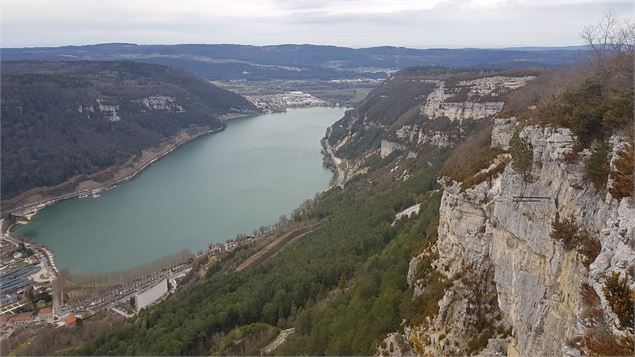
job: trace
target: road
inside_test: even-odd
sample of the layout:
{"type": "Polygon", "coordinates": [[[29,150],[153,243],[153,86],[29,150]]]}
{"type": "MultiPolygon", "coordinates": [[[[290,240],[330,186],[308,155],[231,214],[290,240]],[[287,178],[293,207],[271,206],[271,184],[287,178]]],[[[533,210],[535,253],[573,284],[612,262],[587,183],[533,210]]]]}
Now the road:
{"type": "Polygon", "coordinates": [[[56,277],[59,273],[59,271],[55,264],[54,259],[53,253],[46,248],[35,244],[26,242],[13,237],[8,233],[2,234],[2,238],[6,240],[15,244],[23,243],[27,249],[31,249],[38,258],[43,265],[44,269],[52,278],[56,277]]]}
{"type": "Polygon", "coordinates": [[[247,268],[263,261],[277,252],[286,245],[295,240],[311,232],[315,228],[315,224],[310,226],[307,226],[298,228],[277,238],[254,254],[248,258],[237,267],[235,271],[241,271],[247,268]]]}
{"type": "MultiPolygon", "coordinates": [[[[333,186],[343,187],[344,183],[345,176],[343,171],[340,167],[340,159],[336,157],[332,148],[328,141],[328,132],[326,138],[323,142],[324,142],[324,146],[327,152],[330,157],[332,164],[336,170],[336,180],[333,186]]],[[[329,132],[330,134],[330,127],[329,132]]]]}
{"type": "Polygon", "coordinates": [[[72,304],[66,304],[58,308],[58,315],[63,316],[78,313],[82,313],[84,318],[104,309],[108,309],[117,312],[116,305],[123,302],[127,303],[136,293],[140,292],[153,285],[165,278],[169,279],[173,283],[175,282],[174,278],[192,268],[187,264],[179,270],[173,272],[169,271],[164,271],[155,275],[151,278],[143,279],[109,290],[102,294],[89,299],[76,302],[72,304]]]}

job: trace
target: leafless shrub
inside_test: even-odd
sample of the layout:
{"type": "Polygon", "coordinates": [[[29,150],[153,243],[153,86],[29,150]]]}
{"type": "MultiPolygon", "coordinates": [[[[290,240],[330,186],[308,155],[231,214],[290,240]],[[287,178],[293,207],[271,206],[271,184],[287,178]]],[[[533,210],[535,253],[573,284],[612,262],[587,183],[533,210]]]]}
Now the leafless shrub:
{"type": "Polygon", "coordinates": [[[591,62],[596,68],[596,74],[599,80],[606,80],[621,72],[620,70],[616,71],[616,67],[627,72],[632,72],[633,61],[633,57],[635,53],[635,23],[630,19],[620,22],[618,18],[611,13],[608,13],[595,25],[586,26],[581,33],[583,39],[590,50],[591,56],[591,62]]]}

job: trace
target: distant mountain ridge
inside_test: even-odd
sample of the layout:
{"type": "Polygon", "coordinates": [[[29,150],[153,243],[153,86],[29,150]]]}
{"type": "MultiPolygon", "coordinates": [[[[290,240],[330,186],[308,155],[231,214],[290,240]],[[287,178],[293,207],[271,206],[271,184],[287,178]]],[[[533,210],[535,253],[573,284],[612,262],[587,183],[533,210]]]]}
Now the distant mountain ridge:
{"type": "Polygon", "coordinates": [[[2,60],[51,60],[58,61],[81,60],[128,60],[169,65],[191,71],[209,80],[229,80],[236,79],[259,80],[282,79],[311,79],[384,78],[392,71],[414,66],[474,67],[498,68],[502,69],[536,67],[560,67],[575,63],[584,51],[583,46],[548,48],[533,47],[521,48],[487,49],[471,48],[453,49],[441,48],[425,49],[385,46],[358,49],[325,45],[289,44],[262,46],[220,44],[139,45],[123,43],[111,43],[94,45],[76,46],[20,48],[2,48],[2,60]]]}

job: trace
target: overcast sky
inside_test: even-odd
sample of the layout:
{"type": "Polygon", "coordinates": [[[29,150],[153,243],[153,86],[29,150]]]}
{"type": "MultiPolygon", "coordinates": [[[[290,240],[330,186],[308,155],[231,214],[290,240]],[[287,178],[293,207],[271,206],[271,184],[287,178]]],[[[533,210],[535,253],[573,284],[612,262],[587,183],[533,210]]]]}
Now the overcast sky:
{"type": "Polygon", "coordinates": [[[621,18],[633,17],[633,0],[479,0],[359,1],[355,0],[341,1],[318,0],[296,1],[270,0],[235,1],[214,0],[210,1],[194,0],[177,1],[157,0],[84,0],[66,1],[2,0],[2,47],[49,46],[90,44],[113,42],[125,42],[141,44],[212,43],[233,43],[258,45],[292,43],[326,44],[353,47],[362,47],[386,45],[422,48],[439,47],[488,47],[577,45],[581,43],[580,32],[585,25],[595,23],[608,11],[621,18]]]}

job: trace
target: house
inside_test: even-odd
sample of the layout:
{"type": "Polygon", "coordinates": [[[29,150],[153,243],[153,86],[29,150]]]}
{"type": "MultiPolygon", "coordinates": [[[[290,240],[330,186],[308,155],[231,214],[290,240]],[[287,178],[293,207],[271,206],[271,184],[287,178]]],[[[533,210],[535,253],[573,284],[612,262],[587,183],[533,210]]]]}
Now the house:
{"type": "Polygon", "coordinates": [[[52,322],[53,318],[53,313],[52,308],[48,307],[47,308],[43,308],[38,311],[37,318],[39,321],[49,323],[47,322],[52,322]]]}
{"type": "Polygon", "coordinates": [[[15,326],[27,325],[33,323],[34,321],[33,316],[31,312],[25,312],[27,313],[22,313],[11,317],[8,322],[8,324],[11,324],[15,326]]]}

